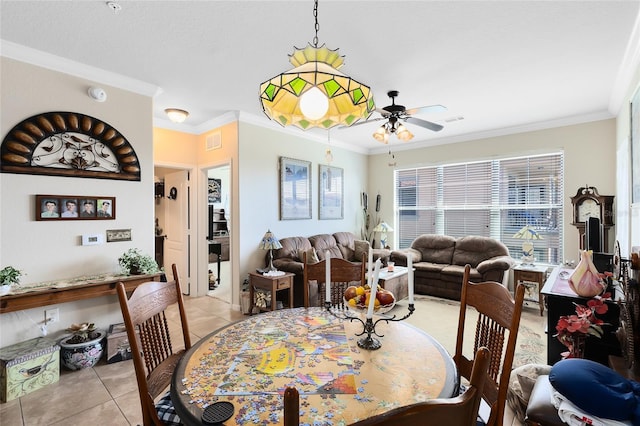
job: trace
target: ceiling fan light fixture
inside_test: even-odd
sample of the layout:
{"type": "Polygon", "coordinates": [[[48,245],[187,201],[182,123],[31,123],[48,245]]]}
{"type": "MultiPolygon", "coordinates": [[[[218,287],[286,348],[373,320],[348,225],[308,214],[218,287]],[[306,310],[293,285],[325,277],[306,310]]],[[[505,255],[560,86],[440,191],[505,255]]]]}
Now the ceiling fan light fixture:
{"type": "Polygon", "coordinates": [[[186,110],[179,109],[175,108],[166,108],[165,112],[170,120],[171,121],[175,123],[181,123],[185,121],[189,114],[186,110]]]}
{"type": "Polygon", "coordinates": [[[389,133],[385,125],[381,125],[373,134],[374,139],[385,144],[388,143],[389,135],[389,133]]]}
{"type": "Polygon", "coordinates": [[[338,49],[332,50],[323,45],[318,48],[318,33],[319,27],[317,16],[318,1],[314,0],[315,34],[313,45],[309,43],[304,49],[294,48],[293,54],[289,55],[289,60],[295,68],[284,72],[260,84],[260,101],[266,116],[284,127],[292,125],[304,130],[316,127],[328,129],[338,125],[350,126],[360,120],[366,120],[375,109],[372,92],[369,87],[338,71],[343,64],[343,56],[339,56],[338,49]]]}
{"type": "Polygon", "coordinates": [[[406,141],[404,142],[411,140],[414,136],[404,125],[400,124],[396,130],[396,136],[402,141],[406,141]]]}

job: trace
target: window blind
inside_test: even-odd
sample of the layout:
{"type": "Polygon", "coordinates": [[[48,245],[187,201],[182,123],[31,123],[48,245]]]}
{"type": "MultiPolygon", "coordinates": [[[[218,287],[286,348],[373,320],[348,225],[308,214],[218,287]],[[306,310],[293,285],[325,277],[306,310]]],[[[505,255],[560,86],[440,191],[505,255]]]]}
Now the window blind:
{"type": "Polygon", "coordinates": [[[489,237],[502,241],[509,249],[514,258],[521,258],[523,240],[513,238],[517,231],[526,225],[533,227],[543,238],[538,240],[532,240],[536,261],[542,263],[560,263],[562,258],[563,195],[563,152],[524,157],[509,158],[397,170],[394,177],[396,190],[395,205],[397,229],[398,248],[407,248],[417,236],[424,234],[436,234],[449,235],[457,238],[469,235],[477,235],[489,237]]]}

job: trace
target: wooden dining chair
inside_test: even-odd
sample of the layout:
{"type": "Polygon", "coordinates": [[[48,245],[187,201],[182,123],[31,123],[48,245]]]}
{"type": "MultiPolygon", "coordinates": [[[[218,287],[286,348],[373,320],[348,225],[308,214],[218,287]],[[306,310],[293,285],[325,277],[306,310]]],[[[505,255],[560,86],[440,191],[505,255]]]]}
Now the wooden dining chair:
{"type": "Polygon", "coordinates": [[[482,391],[483,400],[491,408],[488,418],[483,417],[482,403],[480,410],[480,417],[487,426],[502,426],[507,393],[522,309],[524,294],[524,286],[518,285],[515,292],[515,300],[508,289],[500,283],[491,281],[478,283],[469,282],[470,265],[466,265],[463,277],[457,339],[454,359],[460,375],[469,380],[472,373],[473,360],[466,357],[463,353],[463,340],[465,329],[465,322],[468,312],[466,307],[474,307],[477,314],[473,347],[474,353],[480,347],[487,347],[490,352],[490,363],[488,371],[488,377],[484,384],[482,391]]]}
{"type": "Polygon", "coordinates": [[[475,426],[479,407],[482,397],[482,389],[487,377],[487,373],[490,360],[490,354],[487,348],[481,346],[476,353],[472,367],[469,385],[463,394],[449,399],[435,399],[396,408],[384,413],[354,423],[350,426],[439,426],[443,425],[450,426],[475,426]]]}
{"type": "MultiPolygon", "coordinates": [[[[346,288],[351,285],[364,285],[366,281],[365,274],[365,257],[363,254],[362,263],[352,262],[339,258],[331,258],[330,262],[331,292],[331,305],[341,308],[345,308],[343,295],[346,288]]],[[[325,287],[326,275],[326,259],[316,263],[307,264],[306,252],[303,257],[304,266],[303,271],[304,297],[304,305],[307,309],[310,305],[311,300],[310,284],[312,281],[317,282],[316,304],[312,306],[323,306],[326,299],[325,287]]]]}
{"type": "Polygon", "coordinates": [[[154,425],[181,424],[167,391],[157,403],[155,401],[170,385],[174,369],[185,351],[191,347],[190,335],[178,275],[177,267],[174,263],[172,266],[174,281],[168,282],[148,282],[140,284],[132,293],[128,299],[123,282],[118,283],[117,291],[132,355],[142,409],[144,426],[154,425]],[[180,348],[179,332],[171,333],[166,312],[167,308],[177,303],[184,347],[180,348]]]}

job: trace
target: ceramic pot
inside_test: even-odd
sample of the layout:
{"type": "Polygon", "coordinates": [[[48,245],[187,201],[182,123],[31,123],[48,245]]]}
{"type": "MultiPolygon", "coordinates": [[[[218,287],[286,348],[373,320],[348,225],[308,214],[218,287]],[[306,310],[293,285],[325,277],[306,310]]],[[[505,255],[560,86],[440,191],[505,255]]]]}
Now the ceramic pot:
{"type": "Polygon", "coordinates": [[[60,358],[63,366],[70,370],[76,370],[93,367],[102,357],[104,350],[103,340],[106,334],[103,330],[97,330],[99,336],[92,340],[86,342],[73,344],[66,342],[73,336],[68,336],[62,339],[59,343],[61,348],[60,353],[60,358]]]}
{"type": "Polygon", "coordinates": [[[4,283],[0,285],[0,296],[7,294],[10,292],[12,287],[11,284],[4,284],[4,283]]]}

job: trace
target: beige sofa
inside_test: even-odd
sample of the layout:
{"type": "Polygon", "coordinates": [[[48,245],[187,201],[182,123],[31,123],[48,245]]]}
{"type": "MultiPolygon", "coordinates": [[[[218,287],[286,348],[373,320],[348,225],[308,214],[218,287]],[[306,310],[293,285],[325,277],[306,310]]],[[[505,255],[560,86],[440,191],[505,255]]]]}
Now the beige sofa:
{"type": "Polygon", "coordinates": [[[501,242],[491,238],[476,236],[469,236],[458,238],[440,235],[425,234],[420,236],[413,241],[410,248],[392,251],[389,260],[401,266],[407,266],[407,256],[411,256],[414,269],[414,286],[416,294],[423,294],[459,300],[465,265],[470,263],[471,269],[470,280],[474,282],[487,281],[505,282],[505,273],[516,263],[509,255],[508,248],[501,242]]]}
{"type": "MultiPolygon", "coordinates": [[[[303,306],[303,253],[307,254],[308,263],[325,260],[327,249],[330,253],[332,258],[340,258],[354,262],[361,262],[363,258],[367,258],[370,245],[368,241],[358,239],[352,232],[339,232],[332,234],[320,234],[309,237],[296,236],[279,239],[282,249],[273,250],[273,265],[279,270],[294,273],[294,307],[303,306]]],[[[386,264],[391,251],[384,249],[373,249],[374,261],[379,258],[386,264]]],[[[268,265],[269,257],[268,253],[266,259],[268,265]]]]}

